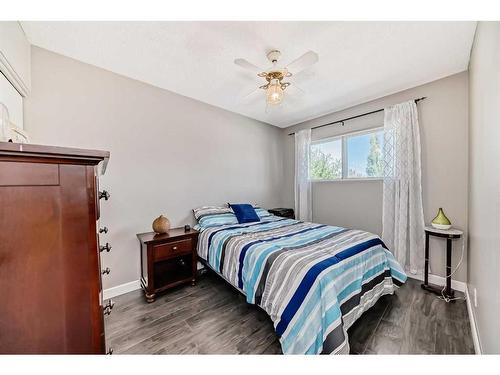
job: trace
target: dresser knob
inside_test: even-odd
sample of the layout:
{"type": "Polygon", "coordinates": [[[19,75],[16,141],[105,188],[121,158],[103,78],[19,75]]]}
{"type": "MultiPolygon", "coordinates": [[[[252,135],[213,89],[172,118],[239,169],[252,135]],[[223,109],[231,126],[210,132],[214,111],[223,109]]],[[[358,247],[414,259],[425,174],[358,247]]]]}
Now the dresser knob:
{"type": "Polygon", "coordinates": [[[102,274],[104,275],[105,274],[109,274],[110,272],[110,268],[108,267],[107,266],[105,270],[102,270],[102,274]]]}
{"type": "Polygon", "coordinates": [[[106,354],[108,355],[112,355],[113,353],[113,348],[110,347],[107,352],[106,354]]]}
{"type": "Polygon", "coordinates": [[[99,192],[99,199],[103,199],[107,201],[110,197],[110,195],[108,191],[104,190],[99,192]]]}
{"type": "Polygon", "coordinates": [[[175,246],[174,245],[173,250],[177,250],[177,246],[175,246]]]}
{"type": "Polygon", "coordinates": [[[113,309],[113,308],[115,304],[113,300],[111,299],[109,299],[105,307],[105,308],[109,308],[110,310],[113,309]]]}
{"type": "Polygon", "coordinates": [[[110,315],[112,310],[114,306],[114,304],[113,300],[109,299],[107,303],[103,308],[103,314],[106,315],[110,315]]]}
{"type": "Polygon", "coordinates": [[[106,243],[103,247],[103,245],[100,245],[100,252],[106,251],[107,252],[111,252],[109,251],[113,248],[108,244],[110,243],[106,243]]]}
{"type": "Polygon", "coordinates": [[[99,229],[99,233],[105,233],[107,234],[108,232],[108,228],[106,227],[101,228],[99,229]]]}

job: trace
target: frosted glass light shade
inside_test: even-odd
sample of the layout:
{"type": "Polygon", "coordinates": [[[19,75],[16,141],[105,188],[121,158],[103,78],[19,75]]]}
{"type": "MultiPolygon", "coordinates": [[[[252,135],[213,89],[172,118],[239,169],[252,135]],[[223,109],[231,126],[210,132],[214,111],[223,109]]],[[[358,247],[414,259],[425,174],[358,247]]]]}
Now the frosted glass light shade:
{"type": "Polygon", "coordinates": [[[278,80],[274,80],[269,86],[266,91],[266,100],[268,104],[273,105],[277,105],[281,103],[283,99],[284,93],[278,80]]]}

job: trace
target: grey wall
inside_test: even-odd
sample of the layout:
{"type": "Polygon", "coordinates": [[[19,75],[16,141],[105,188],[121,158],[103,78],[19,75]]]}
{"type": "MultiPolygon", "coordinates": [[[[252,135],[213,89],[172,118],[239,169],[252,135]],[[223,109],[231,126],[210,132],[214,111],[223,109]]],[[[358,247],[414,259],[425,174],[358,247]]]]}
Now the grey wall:
{"type": "Polygon", "coordinates": [[[136,233],[150,231],[152,219],[164,213],[175,227],[193,223],[191,209],[200,205],[221,204],[229,201],[254,202],[266,207],[282,205],[281,193],[283,178],[283,139],[279,129],[119,75],[34,47],[32,51],[32,92],[25,102],[25,128],[30,133],[33,143],[108,150],[112,153],[108,169],[101,181],[101,187],[110,191],[111,199],[101,205],[101,222],[111,230],[102,240],[110,242],[114,249],[108,254],[103,254],[103,266],[111,267],[111,274],[104,278],[104,289],[139,279],[139,254],[136,233]]]}
{"type": "MultiPolygon", "coordinates": [[[[293,207],[294,137],[286,135],[294,131],[382,108],[426,95],[427,99],[418,104],[421,131],[423,200],[425,222],[429,223],[436,214],[439,207],[443,208],[455,227],[467,229],[467,183],[468,93],[468,78],[467,71],[442,79],[315,119],[283,130],[285,141],[285,171],[286,185],[285,198],[287,205],[293,207]]],[[[322,223],[358,228],[380,234],[382,230],[382,181],[351,181],[313,182],[313,220],[322,223]]],[[[364,129],[383,126],[383,112],[347,122],[345,127],[337,126],[326,127],[313,131],[312,139],[317,139],[364,129]]],[[[431,262],[432,274],[445,276],[445,244],[437,239],[431,239],[431,262]]],[[[462,249],[462,240],[454,243],[453,266],[457,265],[462,249]]],[[[466,259],[453,279],[466,281],[466,259]]]]}
{"type": "Polygon", "coordinates": [[[474,291],[477,291],[477,306],[472,305],[482,347],[484,353],[500,354],[500,294],[499,290],[500,280],[500,253],[499,249],[500,239],[500,171],[499,167],[500,149],[498,143],[500,139],[500,22],[480,22],[477,29],[470,64],[470,116],[469,159],[470,173],[469,196],[469,247],[468,288],[474,301],[474,291]]]}

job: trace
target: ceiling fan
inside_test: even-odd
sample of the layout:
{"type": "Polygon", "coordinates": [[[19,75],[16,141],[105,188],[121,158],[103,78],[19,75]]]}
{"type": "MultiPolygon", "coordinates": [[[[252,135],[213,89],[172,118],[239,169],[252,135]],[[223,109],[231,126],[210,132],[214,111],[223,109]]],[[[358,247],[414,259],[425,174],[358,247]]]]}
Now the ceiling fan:
{"type": "Polygon", "coordinates": [[[251,93],[246,96],[248,96],[260,89],[265,90],[266,96],[266,103],[269,105],[278,105],[282,103],[284,96],[284,90],[292,84],[292,82],[285,82],[284,80],[293,76],[319,61],[318,53],[311,51],[307,52],[286,66],[281,67],[277,64],[282,52],[276,50],[272,50],[266,55],[272,66],[267,69],[263,69],[251,63],[245,59],[239,58],[234,60],[235,64],[245,69],[257,74],[258,77],[264,78],[267,82],[259,87],[251,93]]]}

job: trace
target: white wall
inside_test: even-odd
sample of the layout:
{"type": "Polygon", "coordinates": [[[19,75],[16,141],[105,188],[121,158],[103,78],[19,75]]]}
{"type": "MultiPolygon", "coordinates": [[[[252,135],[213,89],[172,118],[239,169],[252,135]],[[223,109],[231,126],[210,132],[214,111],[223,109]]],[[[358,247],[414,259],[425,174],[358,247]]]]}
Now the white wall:
{"type": "MultiPolygon", "coordinates": [[[[468,80],[467,71],[442,79],[306,122],[283,130],[285,141],[285,167],[286,185],[285,198],[288,206],[293,207],[293,189],[294,137],[287,134],[299,129],[306,128],[374,110],[426,95],[427,99],[418,104],[421,132],[423,201],[425,222],[429,223],[436,214],[439,207],[443,207],[454,226],[465,230],[467,226],[467,186],[468,182],[467,163],[468,113],[468,80]]],[[[380,234],[382,230],[382,181],[345,181],[341,182],[313,182],[313,220],[322,223],[362,229],[380,234]]],[[[344,127],[337,125],[314,130],[312,137],[318,139],[359,130],[383,126],[383,112],[349,121],[344,127]]],[[[437,238],[431,240],[431,265],[432,273],[441,276],[445,276],[445,244],[437,238]]],[[[463,243],[461,239],[454,243],[453,267],[458,263],[463,243]]],[[[460,281],[466,281],[466,260],[453,278],[460,281]]]]}
{"type": "Polygon", "coordinates": [[[478,305],[472,304],[483,353],[500,354],[500,295],[499,291],[500,279],[500,170],[499,166],[500,154],[499,142],[500,138],[500,22],[480,22],[477,29],[470,64],[470,125],[469,157],[470,173],[469,196],[469,264],[468,271],[469,291],[473,297],[476,289],[478,305]]]}
{"type": "Polygon", "coordinates": [[[71,59],[33,46],[32,53],[32,92],[25,102],[25,128],[30,133],[33,143],[109,150],[111,154],[108,170],[101,180],[101,188],[111,191],[111,199],[107,202],[101,201],[101,224],[109,227],[110,233],[102,236],[102,242],[109,241],[114,249],[109,253],[103,253],[103,267],[111,267],[111,274],[104,278],[104,289],[139,279],[139,248],[136,233],[151,231],[151,223],[159,214],[166,214],[174,227],[193,223],[192,208],[202,205],[232,202],[254,202],[269,208],[282,205],[283,160],[283,142],[280,129],[71,59]]]}

